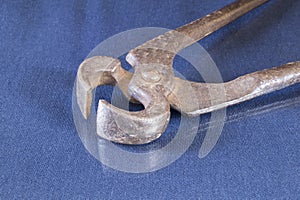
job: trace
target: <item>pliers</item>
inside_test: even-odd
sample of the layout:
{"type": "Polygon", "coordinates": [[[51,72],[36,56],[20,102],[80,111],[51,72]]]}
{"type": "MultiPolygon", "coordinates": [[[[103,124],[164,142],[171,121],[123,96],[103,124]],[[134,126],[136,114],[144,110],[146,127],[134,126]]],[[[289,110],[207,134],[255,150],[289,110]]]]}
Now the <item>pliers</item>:
{"type": "Polygon", "coordinates": [[[114,142],[126,144],[143,144],[148,143],[160,137],[165,130],[170,119],[170,107],[179,111],[183,114],[193,117],[205,113],[221,109],[288,86],[300,82],[300,61],[288,63],[281,66],[260,71],[245,75],[225,83],[200,83],[181,79],[175,76],[172,66],[175,55],[181,50],[191,45],[269,0],[239,0],[221,9],[181,27],[167,32],[129,51],[126,57],[127,62],[134,68],[134,74],[122,68],[119,59],[103,56],[96,56],[83,61],[79,67],[77,75],[76,90],[77,102],[81,112],[85,119],[89,118],[92,101],[92,92],[98,85],[110,84],[119,87],[124,94],[130,101],[143,103],[145,110],[133,112],[123,110],[116,107],[103,100],[99,100],[97,112],[97,134],[101,137],[114,142]]]}

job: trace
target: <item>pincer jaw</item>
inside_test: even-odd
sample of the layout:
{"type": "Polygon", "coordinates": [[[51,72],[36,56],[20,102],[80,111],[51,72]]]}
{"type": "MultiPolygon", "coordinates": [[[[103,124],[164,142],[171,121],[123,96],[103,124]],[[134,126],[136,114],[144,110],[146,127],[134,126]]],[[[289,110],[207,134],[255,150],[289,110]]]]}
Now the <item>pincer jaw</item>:
{"type": "Polygon", "coordinates": [[[92,101],[93,95],[92,97],[92,92],[97,86],[105,84],[115,84],[115,80],[111,74],[116,71],[119,66],[120,68],[120,62],[116,59],[110,57],[98,56],[87,59],[81,63],[78,70],[76,82],[76,90],[77,102],[82,113],[85,119],[89,118],[92,101]]]}
{"type": "Polygon", "coordinates": [[[80,65],[77,76],[76,89],[77,102],[82,113],[85,119],[89,119],[90,111],[93,97],[92,92],[97,86],[108,84],[117,85],[129,100],[131,95],[143,104],[145,108],[144,110],[136,112],[131,112],[120,109],[103,100],[100,100],[98,106],[96,122],[97,126],[97,134],[101,137],[114,142],[126,144],[143,144],[148,143],[160,137],[166,128],[170,118],[170,106],[164,95],[157,92],[152,91],[151,88],[131,87],[131,91],[129,95],[128,87],[132,78],[132,74],[121,67],[119,60],[110,57],[96,56],[86,60],[80,65]]]}
{"type": "Polygon", "coordinates": [[[131,73],[123,69],[119,60],[111,57],[101,56],[96,56],[87,59],[81,63],[78,70],[76,82],[76,90],[77,102],[79,106],[81,112],[86,120],[89,116],[93,97],[92,92],[97,86],[105,85],[109,84],[110,85],[117,85],[122,91],[125,96],[130,100],[130,96],[128,93],[127,87],[132,75],[131,73]]]}
{"type": "Polygon", "coordinates": [[[101,137],[114,142],[125,144],[145,144],[151,142],[156,139],[160,137],[165,130],[169,121],[170,117],[170,113],[169,109],[165,112],[158,114],[151,114],[151,110],[158,108],[149,108],[149,107],[142,111],[136,112],[131,112],[120,109],[110,104],[104,100],[100,100],[98,105],[97,116],[97,134],[101,137]]]}
{"type": "Polygon", "coordinates": [[[129,84],[129,93],[136,99],[144,105],[145,109],[141,111],[133,112],[128,111],[120,109],[110,104],[103,100],[99,100],[97,115],[97,134],[102,137],[111,141],[124,144],[145,144],[151,142],[156,139],[160,137],[165,130],[169,122],[170,116],[170,107],[169,103],[165,97],[161,92],[153,90],[153,88],[149,87],[139,87],[134,84],[132,85],[129,84]]]}

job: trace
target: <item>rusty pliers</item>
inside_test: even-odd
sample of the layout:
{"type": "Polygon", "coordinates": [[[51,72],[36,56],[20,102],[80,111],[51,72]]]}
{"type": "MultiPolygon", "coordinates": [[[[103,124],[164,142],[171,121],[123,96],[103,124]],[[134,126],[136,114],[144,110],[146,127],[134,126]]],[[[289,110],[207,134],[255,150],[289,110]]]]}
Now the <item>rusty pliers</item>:
{"type": "Polygon", "coordinates": [[[170,118],[170,106],[188,116],[196,116],[248,100],[253,98],[285,87],[300,82],[300,62],[293,62],[277,67],[245,75],[225,83],[201,83],[184,80],[174,76],[172,65],[174,57],[178,52],[210,34],[258,6],[268,1],[266,0],[239,0],[227,6],[206,16],[174,30],[169,31],[135,48],[128,53],[126,59],[134,68],[134,73],[130,73],[122,68],[119,60],[111,57],[98,56],[90,58],[82,62],[78,70],[76,86],[77,103],[85,119],[89,118],[92,101],[92,91],[99,85],[108,84],[117,85],[130,101],[143,103],[145,110],[133,112],[123,110],[113,106],[104,100],[99,101],[97,112],[97,134],[101,137],[118,143],[131,144],[145,144],[159,138],[166,128],[170,118]]]}

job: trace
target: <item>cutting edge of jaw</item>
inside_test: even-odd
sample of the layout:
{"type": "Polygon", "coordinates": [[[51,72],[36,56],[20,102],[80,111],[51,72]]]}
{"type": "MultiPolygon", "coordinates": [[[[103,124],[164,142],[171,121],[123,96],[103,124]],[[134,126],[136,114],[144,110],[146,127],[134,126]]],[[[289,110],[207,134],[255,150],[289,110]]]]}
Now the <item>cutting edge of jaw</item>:
{"type": "Polygon", "coordinates": [[[76,90],[77,102],[82,113],[85,119],[89,118],[93,97],[92,91],[98,86],[109,84],[118,86],[129,100],[131,95],[143,104],[145,108],[144,110],[135,112],[126,111],[116,107],[103,100],[99,101],[97,112],[97,134],[102,137],[111,141],[126,144],[144,144],[152,141],[159,137],[165,130],[170,118],[170,105],[163,95],[158,92],[152,91],[151,88],[135,88],[130,95],[127,89],[132,76],[132,74],[123,69],[119,60],[111,57],[100,56],[97,56],[84,60],[79,67],[76,83],[76,90]]]}

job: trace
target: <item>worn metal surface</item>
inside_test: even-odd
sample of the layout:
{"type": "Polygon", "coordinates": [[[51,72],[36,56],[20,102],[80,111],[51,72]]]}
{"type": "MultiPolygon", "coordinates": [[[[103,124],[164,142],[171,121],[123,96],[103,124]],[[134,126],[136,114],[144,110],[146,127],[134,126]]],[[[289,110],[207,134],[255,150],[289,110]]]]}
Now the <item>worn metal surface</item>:
{"type": "Polygon", "coordinates": [[[267,1],[268,0],[239,0],[211,14],[190,23],[175,30],[170,31],[147,42],[129,52],[126,59],[134,68],[134,74],[128,72],[122,68],[120,63],[117,59],[99,56],[88,59],[80,65],[77,76],[77,101],[83,115],[87,119],[90,113],[92,98],[92,90],[100,85],[107,84],[112,84],[120,87],[125,96],[132,101],[139,101],[144,105],[145,109],[137,112],[131,112],[123,110],[113,106],[104,100],[99,101],[97,113],[97,134],[102,137],[115,142],[127,144],[142,144],[151,142],[160,136],[164,131],[168,123],[170,116],[170,106],[184,114],[191,116],[197,116],[203,113],[209,112],[250,99],[263,94],[280,89],[289,85],[300,82],[300,62],[294,62],[278,67],[257,72],[243,76],[226,83],[199,83],[183,80],[174,76],[172,65],[174,57],[178,51],[192,44],[267,1]]]}

